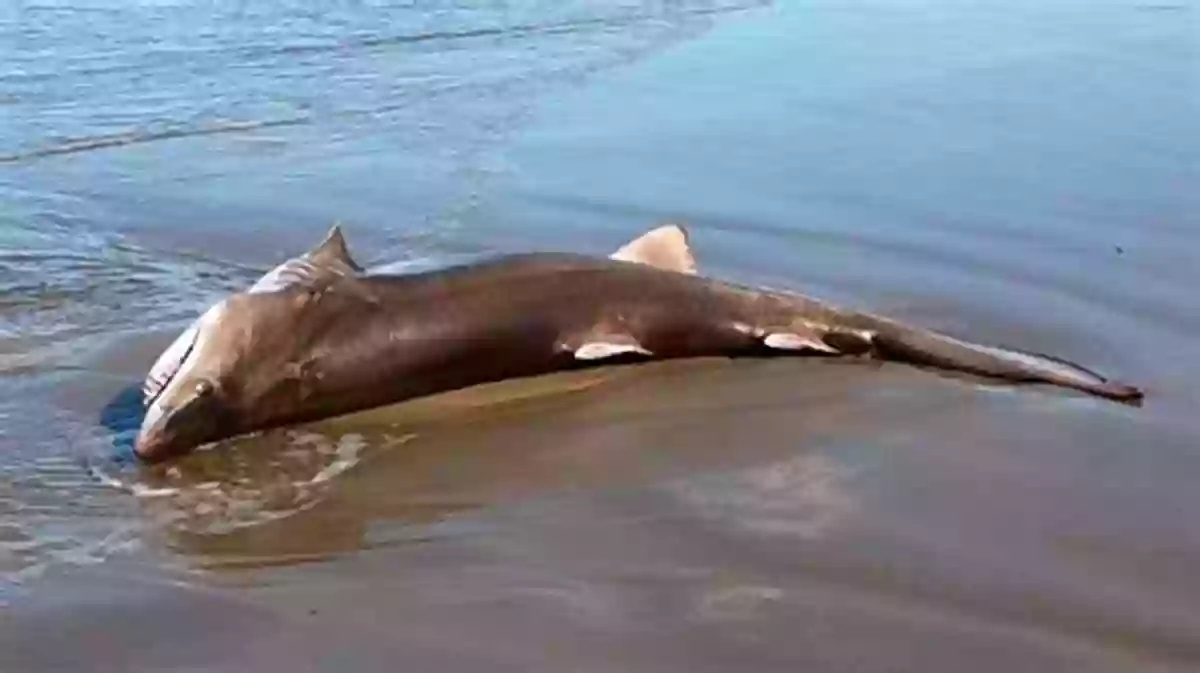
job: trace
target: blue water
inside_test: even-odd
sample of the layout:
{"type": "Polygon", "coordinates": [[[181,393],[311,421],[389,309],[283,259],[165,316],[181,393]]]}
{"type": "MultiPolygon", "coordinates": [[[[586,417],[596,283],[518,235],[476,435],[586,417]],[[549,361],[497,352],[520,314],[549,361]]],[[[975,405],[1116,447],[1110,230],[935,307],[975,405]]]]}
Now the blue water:
{"type": "Polygon", "coordinates": [[[0,670],[206,670],[1039,671],[1190,671],[1200,665],[1198,475],[1196,233],[1200,220],[1200,105],[1194,3],[904,0],[885,2],[686,0],[651,2],[92,1],[3,3],[0,18],[0,670]],[[358,260],[426,265],[490,251],[544,248],[607,252],[663,219],[687,223],[702,273],[797,289],[974,338],[1067,357],[1146,388],[1147,404],[1131,409],[1058,391],[992,386],[897,368],[760,363],[652,369],[499,409],[480,400],[239,443],[157,471],[123,462],[138,413],[129,393],[158,353],[198,312],[342,222],[358,260]]]}

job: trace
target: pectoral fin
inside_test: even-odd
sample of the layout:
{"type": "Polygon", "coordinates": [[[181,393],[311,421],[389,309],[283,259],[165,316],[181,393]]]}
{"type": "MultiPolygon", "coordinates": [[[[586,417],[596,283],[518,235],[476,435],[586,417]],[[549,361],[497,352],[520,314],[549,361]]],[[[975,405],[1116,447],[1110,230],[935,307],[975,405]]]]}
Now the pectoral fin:
{"type": "Polygon", "coordinates": [[[763,338],[763,342],[766,347],[783,350],[814,350],[827,353],[839,353],[837,349],[830,346],[814,334],[805,334],[789,332],[776,332],[768,334],[763,338]]]}
{"type": "Polygon", "coordinates": [[[631,336],[627,334],[592,334],[579,339],[570,339],[563,342],[562,348],[571,351],[577,360],[596,360],[630,354],[653,355],[650,351],[646,349],[631,336]]]}

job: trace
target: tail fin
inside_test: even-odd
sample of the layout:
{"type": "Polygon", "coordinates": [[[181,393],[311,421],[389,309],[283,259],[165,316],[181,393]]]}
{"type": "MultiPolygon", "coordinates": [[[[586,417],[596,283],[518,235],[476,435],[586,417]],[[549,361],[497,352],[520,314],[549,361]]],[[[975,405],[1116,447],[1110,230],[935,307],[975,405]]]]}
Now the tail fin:
{"type": "Polygon", "coordinates": [[[945,335],[906,326],[882,319],[877,321],[871,343],[878,356],[1016,381],[1049,383],[1072,388],[1110,399],[1127,402],[1134,402],[1142,400],[1145,394],[1137,387],[1109,379],[1080,365],[1047,355],[967,342],[945,335]]]}

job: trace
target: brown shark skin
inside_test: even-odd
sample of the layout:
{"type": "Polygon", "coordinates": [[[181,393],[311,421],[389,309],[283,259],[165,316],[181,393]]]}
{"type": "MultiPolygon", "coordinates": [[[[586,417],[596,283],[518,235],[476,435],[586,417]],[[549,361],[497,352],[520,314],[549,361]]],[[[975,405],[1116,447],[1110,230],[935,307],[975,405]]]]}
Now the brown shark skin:
{"type": "Polygon", "coordinates": [[[295,286],[279,292],[231,297],[223,324],[224,350],[239,354],[233,369],[215,381],[220,421],[188,440],[138,442],[138,454],[148,460],[185,451],[198,444],[274,426],[324,418],[406,399],[502,379],[546,373],[580,365],[572,350],[561,346],[628,335],[659,358],[722,353],[760,348],[760,340],[734,327],[735,323],[760,320],[762,301],[752,295],[715,291],[716,284],[704,279],[632,263],[565,254],[534,253],[422,274],[349,278],[317,288],[295,286]]]}
{"type": "Polygon", "coordinates": [[[946,343],[944,337],[864,313],[844,311],[801,295],[759,291],[699,276],[622,261],[565,253],[528,253],[413,275],[343,277],[315,286],[293,286],[279,292],[235,295],[228,303],[221,330],[228,359],[209,381],[213,387],[204,420],[181,433],[148,432],[138,438],[137,454],[148,463],[184,453],[204,443],[279,426],[321,419],[426,395],[509,378],[537,375],[581,365],[573,350],[586,343],[635,343],[656,359],[720,355],[728,356],[793,352],[763,347],[764,334],[791,333],[811,336],[842,354],[868,354],[1020,381],[1041,381],[1078,388],[1117,400],[1141,399],[1141,390],[1104,380],[1084,386],[946,343]]]}

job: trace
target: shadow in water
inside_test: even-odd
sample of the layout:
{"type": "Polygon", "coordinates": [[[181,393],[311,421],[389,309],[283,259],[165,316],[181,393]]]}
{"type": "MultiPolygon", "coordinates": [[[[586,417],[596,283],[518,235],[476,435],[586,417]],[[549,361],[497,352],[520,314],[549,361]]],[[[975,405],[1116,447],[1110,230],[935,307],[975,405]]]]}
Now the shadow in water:
{"type": "Polygon", "coordinates": [[[113,450],[108,458],[117,465],[125,465],[134,461],[133,446],[136,435],[144,416],[141,387],[137,384],[132,384],[120,390],[101,410],[99,419],[101,426],[110,431],[113,450]]]}

